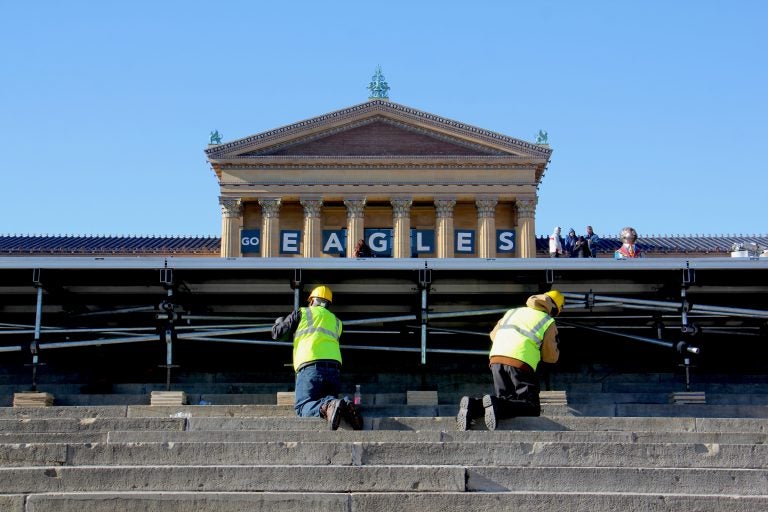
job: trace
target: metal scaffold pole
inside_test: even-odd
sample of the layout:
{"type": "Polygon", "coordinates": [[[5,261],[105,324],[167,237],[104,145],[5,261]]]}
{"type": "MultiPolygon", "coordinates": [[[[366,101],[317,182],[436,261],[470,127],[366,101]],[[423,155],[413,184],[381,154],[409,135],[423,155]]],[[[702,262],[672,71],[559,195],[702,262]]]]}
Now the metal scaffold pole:
{"type": "Polygon", "coordinates": [[[42,303],[43,287],[40,279],[41,273],[40,269],[33,269],[33,282],[36,289],[36,312],[34,330],[34,338],[30,345],[30,349],[32,357],[32,374],[31,391],[37,391],[37,371],[39,363],[39,345],[41,329],[42,311],[42,303]]]}

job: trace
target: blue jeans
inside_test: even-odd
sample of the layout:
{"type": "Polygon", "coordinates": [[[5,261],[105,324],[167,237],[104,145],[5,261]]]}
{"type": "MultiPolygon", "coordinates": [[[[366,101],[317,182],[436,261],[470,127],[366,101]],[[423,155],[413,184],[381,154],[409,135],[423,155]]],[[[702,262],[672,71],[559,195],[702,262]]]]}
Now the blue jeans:
{"type": "Polygon", "coordinates": [[[294,409],[299,417],[319,417],[321,406],[327,402],[337,398],[340,388],[340,365],[321,361],[304,366],[296,375],[295,384],[295,400],[294,409]]]}

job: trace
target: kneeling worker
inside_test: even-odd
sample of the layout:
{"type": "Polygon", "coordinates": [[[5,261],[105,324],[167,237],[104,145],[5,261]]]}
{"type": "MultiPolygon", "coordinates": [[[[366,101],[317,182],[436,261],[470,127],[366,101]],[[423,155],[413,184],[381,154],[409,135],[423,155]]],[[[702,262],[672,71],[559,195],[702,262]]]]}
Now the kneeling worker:
{"type": "Polygon", "coordinates": [[[342,359],[340,350],[339,339],[342,332],[342,323],[328,308],[332,302],[332,291],[326,286],[318,286],[310,294],[309,307],[297,309],[284,318],[277,318],[272,328],[272,339],[283,340],[293,336],[293,365],[296,373],[295,386],[295,411],[299,417],[324,417],[332,430],[338,429],[341,419],[345,420],[356,430],[363,429],[363,418],[353,403],[347,399],[337,399],[341,384],[340,373],[342,359]]]}
{"type": "Polygon", "coordinates": [[[495,430],[498,419],[520,416],[539,416],[541,412],[539,396],[539,380],[535,372],[540,361],[551,363],[557,362],[559,355],[557,332],[554,318],[559,314],[565,303],[565,297],[557,289],[529,297],[525,306],[511,309],[500,319],[490,334],[492,345],[490,353],[490,368],[492,373],[495,396],[485,394],[482,398],[462,397],[456,421],[456,430],[466,430],[473,419],[484,415],[486,425],[489,430],[495,430]]]}

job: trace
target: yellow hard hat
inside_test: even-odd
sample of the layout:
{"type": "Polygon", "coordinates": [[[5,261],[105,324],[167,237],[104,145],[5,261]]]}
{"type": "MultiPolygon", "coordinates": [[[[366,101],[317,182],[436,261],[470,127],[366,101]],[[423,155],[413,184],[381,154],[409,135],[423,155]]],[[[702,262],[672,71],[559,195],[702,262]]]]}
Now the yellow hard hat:
{"type": "Polygon", "coordinates": [[[553,301],[557,307],[558,311],[561,311],[565,303],[565,297],[560,291],[556,290],[551,290],[545,293],[545,294],[549,296],[553,301]]]}
{"type": "Polygon", "coordinates": [[[327,300],[330,303],[332,303],[332,292],[330,288],[326,286],[322,285],[312,290],[309,297],[309,302],[314,298],[319,298],[327,300]]]}

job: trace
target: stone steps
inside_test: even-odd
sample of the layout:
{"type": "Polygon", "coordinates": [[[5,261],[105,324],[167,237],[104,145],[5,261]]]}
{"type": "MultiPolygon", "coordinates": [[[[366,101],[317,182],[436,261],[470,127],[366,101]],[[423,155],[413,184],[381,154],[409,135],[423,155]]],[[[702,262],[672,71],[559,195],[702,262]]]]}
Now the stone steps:
{"type": "Polygon", "coordinates": [[[90,492],[169,491],[234,492],[404,492],[416,490],[420,492],[552,492],[596,492],[700,494],[716,491],[722,495],[768,495],[768,469],[704,468],[594,467],[530,467],[443,465],[303,465],[188,465],[4,467],[0,469],[0,479],[5,493],[90,492]]]}
{"type": "Polygon", "coordinates": [[[768,498],[764,496],[728,496],[713,494],[638,493],[538,492],[354,492],[345,493],[269,492],[156,492],[134,491],[123,493],[54,493],[0,496],[0,510],[35,512],[47,511],[70,512],[194,512],[233,512],[254,511],[317,512],[437,512],[448,510],[473,510],[477,511],[522,510],[529,512],[551,512],[555,510],[567,510],[571,512],[614,512],[618,510],[657,512],[706,511],[751,512],[768,509],[768,498]]]}
{"type": "Polygon", "coordinates": [[[0,511],[31,512],[46,510],[88,512],[105,510],[168,511],[318,510],[379,511],[497,510],[523,507],[527,510],[649,510],[653,511],[768,510],[768,423],[762,418],[674,416],[577,416],[571,408],[555,406],[543,417],[500,420],[497,431],[487,431],[480,420],[469,431],[455,432],[455,406],[365,406],[365,429],[329,431],[324,419],[295,417],[291,406],[257,405],[188,406],[122,406],[102,407],[0,408],[0,511]],[[394,410],[412,414],[403,416],[383,415],[394,410]]]}
{"type": "Polygon", "coordinates": [[[643,443],[539,441],[533,442],[512,441],[504,443],[495,441],[399,442],[333,441],[327,439],[319,442],[299,441],[226,442],[52,443],[0,444],[0,458],[5,468],[41,466],[69,467],[76,466],[169,466],[250,465],[257,461],[263,466],[288,465],[376,466],[447,465],[467,467],[487,465],[525,467],[610,467],[717,469],[768,469],[768,445],[701,443],[643,443]]]}

